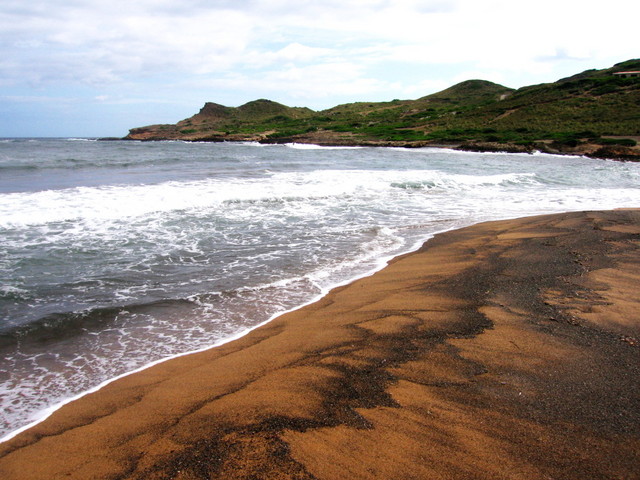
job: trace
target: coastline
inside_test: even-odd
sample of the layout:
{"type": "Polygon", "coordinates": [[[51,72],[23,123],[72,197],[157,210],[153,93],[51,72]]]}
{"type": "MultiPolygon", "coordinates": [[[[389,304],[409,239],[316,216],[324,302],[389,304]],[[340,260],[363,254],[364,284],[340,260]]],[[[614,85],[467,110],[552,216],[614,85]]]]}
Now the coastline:
{"type": "Polygon", "coordinates": [[[333,138],[326,139],[321,136],[311,134],[273,140],[258,138],[254,140],[265,144],[297,143],[324,146],[394,147],[407,148],[444,148],[466,152],[489,153],[521,153],[532,154],[537,152],[554,155],[571,156],[584,156],[595,159],[626,161],[640,161],[640,146],[633,147],[615,146],[605,146],[598,144],[585,142],[578,145],[567,145],[561,143],[541,140],[525,144],[504,142],[471,141],[452,143],[444,143],[432,141],[392,141],[370,140],[357,140],[351,136],[345,139],[333,138]]]}
{"type": "Polygon", "coordinates": [[[61,401],[41,411],[39,416],[25,425],[9,432],[0,438],[0,446],[13,438],[45,421],[59,409],[86,396],[97,392],[108,385],[121,379],[144,371],[157,365],[187,356],[201,353],[235,341],[264,326],[280,317],[315,303],[319,301],[334,289],[348,285],[358,280],[372,275],[384,268],[395,259],[414,252],[435,235],[447,232],[452,229],[446,229],[441,231],[437,231],[430,235],[424,240],[418,242],[403,252],[378,259],[375,267],[355,277],[333,285],[323,290],[317,295],[306,302],[289,309],[274,314],[266,320],[253,326],[246,328],[205,347],[180,353],[153,361],[137,368],[108,379],[88,389],[61,401]]]}
{"type": "Polygon", "coordinates": [[[540,153],[565,156],[584,156],[593,159],[640,162],[640,144],[635,147],[615,146],[605,146],[598,144],[585,142],[575,146],[542,140],[525,144],[502,142],[471,141],[452,143],[445,143],[434,141],[394,141],[357,139],[351,135],[344,136],[323,133],[321,136],[316,133],[271,139],[263,135],[226,135],[218,137],[165,137],[135,138],[131,137],[117,138],[99,138],[98,141],[140,141],[144,142],[167,141],[202,142],[220,143],[229,142],[254,142],[267,145],[292,144],[313,145],[323,147],[370,147],[383,148],[387,147],[398,148],[442,148],[466,152],[489,153],[522,153],[529,154],[540,153]]]}
{"type": "Polygon", "coordinates": [[[628,68],[640,68],[639,59],[632,59],[605,69],[592,69],[549,83],[527,86],[515,90],[486,80],[472,79],[458,83],[444,90],[412,100],[395,99],[387,102],[352,102],[317,111],[304,107],[291,107],[262,97],[234,108],[208,101],[196,114],[172,124],[155,124],[131,128],[125,140],[247,141],[270,143],[306,143],[330,146],[390,146],[411,148],[440,145],[478,152],[504,152],[519,153],[539,151],[543,153],[581,155],[597,158],[636,161],[640,160],[640,132],[637,126],[637,112],[631,106],[638,101],[638,78],[625,77],[628,68]]]}
{"type": "Polygon", "coordinates": [[[639,301],[629,294],[640,285],[640,278],[631,267],[639,264],[640,211],[615,211],[549,215],[486,223],[438,234],[416,251],[396,258],[379,272],[334,289],[319,300],[278,317],[238,339],[212,349],[170,360],[117,380],[53,413],[49,418],[0,445],[1,478],[246,478],[252,475],[271,478],[539,478],[547,475],[568,478],[631,478],[640,459],[640,374],[637,359],[640,321],[635,313],[639,301]]]}

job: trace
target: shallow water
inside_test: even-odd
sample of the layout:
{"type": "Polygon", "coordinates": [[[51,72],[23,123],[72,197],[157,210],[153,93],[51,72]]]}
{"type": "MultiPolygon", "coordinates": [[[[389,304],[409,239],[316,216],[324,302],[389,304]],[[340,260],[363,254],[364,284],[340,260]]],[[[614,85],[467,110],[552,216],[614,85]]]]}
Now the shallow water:
{"type": "Polygon", "coordinates": [[[163,142],[101,142],[78,139],[0,139],[0,407],[0,437],[36,419],[48,407],[152,361],[211,346],[320,295],[329,288],[379,268],[390,257],[413,249],[436,232],[487,220],[563,211],[640,206],[640,164],[543,155],[463,153],[440,149],[322,148],[313,146],[163,142]]]}

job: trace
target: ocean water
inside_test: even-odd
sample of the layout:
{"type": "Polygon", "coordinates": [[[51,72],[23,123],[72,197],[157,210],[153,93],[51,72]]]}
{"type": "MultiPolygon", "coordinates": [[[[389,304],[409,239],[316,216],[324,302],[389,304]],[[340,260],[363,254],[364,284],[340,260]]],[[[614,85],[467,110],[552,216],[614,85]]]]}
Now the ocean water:
{"type": "Polygon", "coordinates": [[[640,206],[640,164],[546,155],[464,153],[441,149],[344,148],[236,143],[132,142],[73,139],[3,139],[0,148],[0,439],[39,419],[57,405],[114,378],[166,358],[220,344],[286,311],[317,298],[330,288],[381,268],[390,257],[413,250],[435,233],[482,221],[564,211],[640,206]]]}

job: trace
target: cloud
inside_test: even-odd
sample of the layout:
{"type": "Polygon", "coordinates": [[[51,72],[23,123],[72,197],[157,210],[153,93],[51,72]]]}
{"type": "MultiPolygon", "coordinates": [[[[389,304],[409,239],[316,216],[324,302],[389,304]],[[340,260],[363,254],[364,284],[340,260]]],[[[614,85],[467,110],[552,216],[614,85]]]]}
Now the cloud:
{"type": "Polygon", "coordinates": [[[17,95],[7,95],[5,96],[0,96],[0,102],[8,104],[28,104],[63,103],[70,103],[75,100],[71,98],[65,98],[57,96],[35,95],[26,96],[26,95],[21,96],[17,95]]]}
{"type": "Polygon", "coordinates": [[[305,63],[316,60],[319,60],[331,55],[336,55],[336,50],[325,48],[311,47],[294,42],[276,52],[270,55],[274,61],[297,62],[301,62],[305,63]]]}
{"type": "Polygon", "coordinates": [[[194,82],[189,80],[184,84],[184,88],[208,89],[212,91],[234,88],[241,91],[258,92],[264,95],[282,96],[282,92],[286,92],[287,97],[293,99],[303,99],[308,103],[314,103],[315,100],[341,96],[359,97],[388,91],[392,88],[388,82],[369,77],[362,73],[360,66],[347,62],[329,62],[325,63],[298,66],[291,64],[282,68],[262,71],[260,75],[250,75],[234,73],[226,76],[209,79],[201,79],[194,82]]]}
{"type": "Polygon", "coordinates": [[[27,7],[16,8],[12,3],[8,8],[3,7],[0,16],[0,36],[4,57],[11,61],[10,68],[3,68],[1,74],[4,79],[11,78],[16,82],[27,80],[36,86],[57,81],[75,81],[79,83],[100,84],[115,82],[134,76],[152,76],[159,73],[180,71],[199,73],[231,68],[244,53],[252,23],[243,13],[233,10],[212,10],[201,12],[196,16],[193,11],[186,10],[180,15],[168,15],[168,3],[143,1],[130,4],[122,2],[110,3],[108,9],[105,2],[95,2],[89,9],[73,2],[54,2],[46,16],[41,2],[36,2],[27,7]],[[140,10],[145,4],[149,10],[140,10]]]}
{"type": "Polygon", "coordinates": [[[319,62],[329,65],[346,61],[361,64],[391,60],[427,64],[474,62],[484,68],[520,69],[535,70],[539,63],[565,58],[586,59],[600,57],[614,45],[621,51],[634,43],[633,34],[624,34],[625,26],[634,32],[629,9],[639,9],[619,0],[611,0],[605,10],[575,1],[431,0],[331,0],[324,2],[305,0],[269,0],[221,1],[185,0],[179,3],[167,0],[101,1],[58,0],[23,2],[6,0],[0,8],[1,77],[4,84],[26,82],[38,87],[53,82],[74,82],[91,85],[100,85],[169,74],[223,74],[237,68],[263,67],[281,63],[284,72],[291,70],[291,65],[319,62]],[[363,55],[367,48],[376,52],[363,55]]]}
{"type": "Polygon", "coordinates": [[[0,4],[0,84],[6,96],[73,98],[108,106],[118,99],[136,99],[128,104],[144,103],[181,105],[223,100],[237,104],[264,96],[318,108],[332,106],[338,101],[386,99],[427,95],[472,75],[514,87],[554,80],[587,68],[603,68],[637,55],[636,20],[640,14],[640,4],[626,0],[609,0],[605,6],[576,0],[325,0],[153,0],[30,0],[3,0],[0,4]],[[104,95],[108,100],[95,102],[104,95]]]}
{"type": "Polygon", "coordinates": [[[342,48],[344,58],[357,62],[350,51],[356,44],[375,43],[377,38],[396,37],[405,30],[400,24],[414,17],[413,8],[419,15],[448,8],[449,2],[376,1],[348,0],[323,2],[279,0],[238,2],[185,0],[179,4],[163,0],[141,0],[134,2],[115,0],[111,2],[60,0],[21,2],[7,0],[0,9],[0,37],[5,64],[0,73],[4,80],[18,83],[26,81],[35,86],[71,81],[92,85],[112,83],[135,77],[148,77],[170,73],[198,74],[230,71],[238,65],[247,66],[250,61],[255,65],[324,61],[333,52],[342,48]]]}

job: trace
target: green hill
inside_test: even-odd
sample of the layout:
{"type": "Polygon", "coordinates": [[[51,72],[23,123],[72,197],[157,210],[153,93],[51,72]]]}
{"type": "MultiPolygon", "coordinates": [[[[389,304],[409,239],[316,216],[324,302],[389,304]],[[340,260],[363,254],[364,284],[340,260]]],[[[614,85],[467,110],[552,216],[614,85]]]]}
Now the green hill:
{"type": "Polygon", "coordinates": [[[614,73],[627,70],[640,70],[640,60],[633,60],[605,70],[589,70],[554,83],[523,87],[503,99],[460,114],[453,119],[443,119],[431,123],[428,127],[442,131],[448,129],[467,130],[462,135],[481,137],[476,130],[491,129],[492,136],[512,141],[516,140],[596,138],[600,136],[640,136],[640,78],[624,78],[614,73]]]}
{"type": "Polygon", "coordinates": [[[263,98],[238,107],[229,107],[207,102],[199,113],[174,125],[155,125],[132,129],[126,138],[146,140],[177,139],[205,141],[248,140],[267,142],[283,142],[287,141],[328,144],[389,145],[419,146],[436,144],[454,145],[462,148],[528,150],[541,149],[548,151],[592,153],[604,147],[622,152],[618,156],[635,155],[637,141],[640,137],[640,77],[625,77],[619,72],[640,70],[640,59],[626,61],[604,70],[589,70],[551,83],[524,87],[517,90],[483,80],[468,80],[437,93],[414,100],[395,100],[387,102],[360,102],[340,105],[323,111],[315,112],[307,108],[289,107],[263,98]]]}
{"type": "Polygon", "coordinates": [[[289,107],[269,100],[259,99],[245,104],[239,107],[228,107],[208,101],[197,114],[174,125],[153,125],[131,129],[126,139],[149,140],[172,140],[179,139],[196,141],[213,140],[237,139],[241,140],[245,137],[252,137],[259,132],[263,133],[272,129],[271,124],[275,127],[279,124],[298,121],[313,114],[313,111],[307,108],[289,107]]]}

